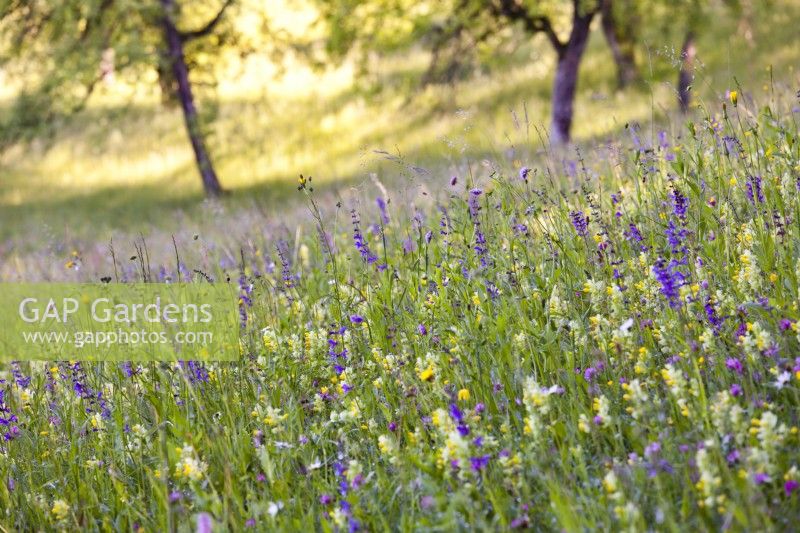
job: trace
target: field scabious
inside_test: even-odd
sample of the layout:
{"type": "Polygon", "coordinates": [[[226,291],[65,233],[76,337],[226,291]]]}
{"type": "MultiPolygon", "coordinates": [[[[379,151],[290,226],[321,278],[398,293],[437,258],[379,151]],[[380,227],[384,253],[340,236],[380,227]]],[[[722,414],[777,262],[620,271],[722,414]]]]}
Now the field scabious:
{"type": "MultiPolygon", "coordinates": [[[[9,365],[0,384],[0,496],[5,512],[0,521],[13,530],[60,528],[166,530],[208,523],[229,528],[336,530],[514,528],[582,530],[787,529],[798,519],[799,406],[800,144],[796,111],[775,102],[760,108],[741,92],[673,137],[659,133],[650,144],[631,126],[632,142],[604,148],[601,157],[549,159],[483,174],[441,179],[448,200],[428,206],[395,205],[385,193],[370,202],[377,210],[353,208],[325,217],[307,177],[299,183],[317,226],[309,237],[271,243],[256,234],[257,251],[243,244],[238,266],[209,253],[221,266],[195,281],[236,280],[240,293],[242,360],[235,363],[128,364],[38,363],[9,365]]],[[[186,266],[163,265],[164,279],[192,276],[186,266]]]]}

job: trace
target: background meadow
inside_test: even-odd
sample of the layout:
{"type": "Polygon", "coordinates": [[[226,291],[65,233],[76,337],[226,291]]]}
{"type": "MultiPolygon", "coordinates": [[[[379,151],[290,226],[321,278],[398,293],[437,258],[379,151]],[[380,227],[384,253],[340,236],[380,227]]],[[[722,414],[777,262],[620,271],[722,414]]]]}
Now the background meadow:
{"type": "MultiPolygon", "coordinates": [[[[555,57],[542,35],[522,39],[506,28],[476,47],[465,71],[446,83],[419,85],[431,58],[423,38],[402,28],[379,49],[318,56],[314,44],[347,40],[316,22],[315,14],[339,20],[317,4],[281,3],[266,17],[247,2],[233,4],[224,29],[242,37],[216,53],[188,48],[205,139],[226,195],[205,199],[180,109],[164,103],[152,68],[123,72],[96,87],[80,112],[51,114],[42,122],[21,120],[19,97],[45,78],[20,55],[4,56],[0,169],[0,280],[76,281],[232,283],[240,292],[242,359],[235,363],[121,364],[75,361],[18,363],[7,353],[0,374],[0,527],[5,530],[437,530],[790,530],[800,517],[799,429],[800,145],[795,2],[701,4],[689,111],[678,112],[677,83],[685,28],[665,4],[647,2],[637,49],[639,80],[619,90],[611,54],[595,21],[580,68],[571,145],[554,146],[547,131],[555,57]]],[[[570,30],[563,6],[542,4],[562,35],[570,30]]],[[[180,15],[206,21],[216,5],[180,15]]],[[[404,2],[376,2],[379,12],[404,8],[404,2]]]]}

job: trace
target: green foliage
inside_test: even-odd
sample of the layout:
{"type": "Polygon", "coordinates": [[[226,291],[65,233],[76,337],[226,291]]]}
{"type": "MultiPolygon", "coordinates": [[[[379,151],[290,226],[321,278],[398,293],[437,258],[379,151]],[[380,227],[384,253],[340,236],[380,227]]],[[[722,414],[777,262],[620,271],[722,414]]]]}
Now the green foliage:
{"type": "MultiPolygon", "coordinates": [[[[602,145],[598,153],[506,163],[498,160],[459,171],[455,183],[442,171],[432,177],[445,192],[439,204],[407,201],[393,191],[364,190],[371,207],[379,193],[387,210],[320,200],[318,181],[303,178],[294,188],[312,216],[304,223],[272,233],[247,219],[227,220],[223,230],[233,241],[188,237],[151,268],[161,279],[230,280],[243,294],[242,359],[236,363],[122,366],[60,362],[9,365],[0,382],[0,480],[1,525],[6,529],[191,530],[202,513],[222,529],[341,530],[357,525],[366,530],[503,530],[526,526],[536,530],[787,530],[799,519],[800,369],[797,306],[800,270],[798,173],[800,142],[792,92],[770,93],[758,99],[738,88],[738,94],[716,103],[684,129],[658,136],[632,126],[624,139],[602,145]]],[[[118,268],[123,279],[137,279],[136,266],[110,264],[104,242],[73,255],[56,278],[83,279],[118,268]]]]}
{"type": "MultiPolygon", "coordinates": [[[[441,2],[417,2],[406,0],[384,0],[372,2],[361,2],[348,0],[318,1],[322,21],[326,28],[326,49],[332,59],[340,60],[353,51],[364,65],[370,53],[387,54],[417,46],[430,49],[432,53],[431,64],[422,82],[452,81],[470,73],[470,64],[483,51],[484,55],[493,55],[510,43],[519,44],[523,35],[544,32],[552,24],[561,25],[564,14],[571,10],[572,1],[529,1],[521,4],[514,0],[495,0],[487,2],[480,0],[449,0],[441,2]],[[520,35],[517,25],[524,30],[520,35]]],[[[576,3],[579,9],[596,9],[596,3],[576,3]]]]}
{"type": "MultiPolygon", "coordinates": [[[[53,125],[53,119],[70,115],[82,109],[99,84],[115,76],[130,80],[141,80],[149,72],[158,71],[163,77],[167,72],[162,20],[165,15],[160,3],[146,0],[77,0],[69,1],[7,0],[0,8],[0,48],[3,66],[24,79],[25,83],[5,125],[4,144],[29,137],[53,125]]],[[[180,30],[187,33],[187,62],[199,85],[214,88],[216,81],[212,58],[227,48],[240,45],[230,23],[223,18],[207,35],[190,36],[191,32],[210,20],[225,5],[215,0],[179,5],[179,13],[173,14],[180,30]]],[[[171,81],[165,81],[164,87],[171,90],[171,81]]]]}

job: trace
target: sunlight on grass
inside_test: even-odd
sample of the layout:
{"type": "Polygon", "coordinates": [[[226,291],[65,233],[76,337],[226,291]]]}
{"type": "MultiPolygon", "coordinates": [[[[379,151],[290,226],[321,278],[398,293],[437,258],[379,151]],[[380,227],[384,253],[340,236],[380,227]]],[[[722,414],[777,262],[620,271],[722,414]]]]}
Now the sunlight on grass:
{"type": "MultiPolygon", "coordinates": [[[[389,183],[403,178],[400,169],[373,150],[382,150],[436,174],[445,166],[489,156],[501,158],[511,154],[516,161],[532,158],[547,130],[554,55],[537,39],[529,46],[508,60],[509,65],[447,87],[428,87],[410,99],[390,85],[381,94],[369,96],[352,88],[355,72],[352,64],[321,72],[293,63],[283,72],[264,56],[250,56],[243,65],[229,64],[218,87],[219,104],[215,120],[209,125],[209,140],[223,185],[237,196],[253,196],[280,210],[299,173],[314,175],[320,183],[335,185],[365,179],[372,171],[389,183]]],[[[82,225],[95,229],[158,223],[166,210],[176,205],[190,210],[202,196],[179,109],[161,109],[157,94],[143,85],[105,88],[88,110],[60,126],[51,144],[39,139],[30,145],[14,147],[2,156],[0,199],[3,205],[1,237],[21,236],[22,224],[82,225]],[[133,216],[119,213],[121,205],[133,216]]],[[[581,72],[574,127],[577,140],[599,140],[629,123],[664,119],[675,112],[673,79],[649,83],[620,92],[615,92],[613,64],[600,32],[594,31],[581,72]]],[[[734,75],[750,90],[763,90],[769,64],[782,79],[793,77],[797,53],[788,37],[793,31],[792,16],[776,12],[771,20],[761,20],[755,30],[766,41],[753,48],[735,37],[735,20],[720,20],[700,43],[702,64],[695,84],[696,102],[722,97],[708,88],[732,86],[734,75]]],[[[416,51],[403,56],[385,59],[379,69],[385,76],[405,76],[425,68],[426,55],[416,51]]],[[[653,63],[659,80],[668,69],[675,48],[661,47],[642,60],[642,72],[647,80],[653,63]]],[[[283,25],[302,27],[310,22],[300,12],[284,16],[283,25]]]]}

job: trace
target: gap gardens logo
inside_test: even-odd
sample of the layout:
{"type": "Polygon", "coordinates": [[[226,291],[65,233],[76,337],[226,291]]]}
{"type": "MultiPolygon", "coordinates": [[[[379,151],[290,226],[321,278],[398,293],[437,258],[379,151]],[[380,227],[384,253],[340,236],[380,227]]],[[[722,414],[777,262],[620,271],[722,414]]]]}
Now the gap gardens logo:
{"type": "Polygon", "coordinates": [[[147,283],[125,284],[7,283],[0,287],[0,346],[4,360],[170,361],[176,360],[221,361],[236,360],[239,355],[237,294],[234,287],[224,284],[157,284],[147,283]]]}

